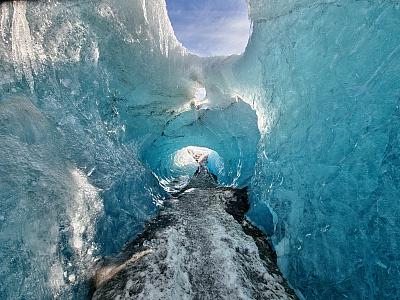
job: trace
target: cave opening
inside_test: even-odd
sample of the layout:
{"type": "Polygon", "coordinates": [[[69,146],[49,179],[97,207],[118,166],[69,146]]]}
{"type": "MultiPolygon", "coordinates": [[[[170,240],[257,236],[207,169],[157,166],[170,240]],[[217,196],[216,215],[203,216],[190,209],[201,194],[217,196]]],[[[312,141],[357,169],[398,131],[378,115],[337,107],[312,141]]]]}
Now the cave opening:
{"type": "Polygon", "coordinates": [[[222,157],[215,151],[210,148],[190,145],[177,150],[168,157],[165,163],[165,169],[163,175],[158,177],[161,186],[168,192],[175,192],[181,190],[190,180],[200,166],[206,167],[210,173],[211,173],[217,178],[223,174],[224,168],[224,162],[222,157]]]}
{"type": "Polygon", "coordinates": [[[243,53],[247,45],[250,34],[250,21],[248,17],[248,8],[247,1],[243,0],[229,0],[221,1],[201,0],[195,1],[173,0],[167,0],[167,8],[170,20],[177,38],[191,53],[204,57],[213,56],[225,56],[243,53]]]}
{"type": "Polygon", "coordinates": [[[211,149],[204,147],[191,146],[187,146],[175,152],[173,160],[175,168],[184,169],[190,169],[190,173],[194,173],[192,169],[197,168],[203,165],[207,167],[211,173],[217,176],[221,173],[224,167],[223,160],[217,152],[211,149]]]}

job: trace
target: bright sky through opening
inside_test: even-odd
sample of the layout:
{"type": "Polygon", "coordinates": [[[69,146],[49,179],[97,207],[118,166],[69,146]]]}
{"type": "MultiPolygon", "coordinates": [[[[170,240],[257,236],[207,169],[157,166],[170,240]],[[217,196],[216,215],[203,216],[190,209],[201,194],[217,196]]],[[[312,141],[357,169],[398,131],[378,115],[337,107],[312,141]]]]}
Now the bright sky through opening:
{"type": "Polygon", "coordinates": [[[248,10],[246,0],[167,0],[167,6],[170,18],[176,35],[179,41],[192,53],[202,56],[223,56],[243,53],[248,42],[250,31],[250,22],[248,18],[248,10]]]}

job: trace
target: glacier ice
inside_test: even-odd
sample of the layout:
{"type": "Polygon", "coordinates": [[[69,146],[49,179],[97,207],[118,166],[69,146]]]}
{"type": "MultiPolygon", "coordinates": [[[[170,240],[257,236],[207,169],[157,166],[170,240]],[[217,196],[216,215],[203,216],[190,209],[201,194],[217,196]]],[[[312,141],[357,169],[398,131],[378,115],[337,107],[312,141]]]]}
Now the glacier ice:
{"type": "Polygon", "coordinates": [[[252,32],[245,54],[239,56],[200,58],[187,52],[176,38],[168,18],[164,0],[104,0],[99,1],[24,1],[2,2],[0,8],[0,226],[0,299],[22,299],[84,297],[90,268],[98,256],[115,253],[128,240],[140,231],[144,222],[154,214],[166,195],[158,181],[174,182],[176,176],[190,176],[193,169],[180,170],[174,162],[176,152],[188,146],[206,147],[216,152],[223,163],[217,178],[222,185],[250,186],[251,210],[248,217],[267,232],[272,233],[281,268],[293,286],[305,299],[400,299],[399,279],[400,151],[400,1],[248,0],[252,32]],[[199,88],[207,90],[204,99],[198,95],[199,88]]]}
{"type": "MultiPolygon", "coordinates": [[[[114,253],[130,238],[141,229],[143,222],[155,212],[157,203],[163,199],[163,193],[151,172],[138,159],[138,148],[135,142],[124,144],[124,124],[118,120],[114,102],[135,89],[131,72],[123,79],[121,67],[136,69],[141,60],[139,46],[134,48],[140,35],[149,36],[147,49],[161,39],[165,43],[156,49],[161,60],[166,57],[168,43],[178,43],[158,28],[169,28],[158,19],[157,6],[148,9],[160,27],[146,30],[141,25],[150,20],[143,15],[144,5],[140,2],[103,3],[57,2],[19,2],[1,3],[1,51],[0,150],[0,197],[1,201],[0,242],[1,279],[0,298],[5,299],[23,298],[28,299],[51,298],[55,295],[68,298],[70,284],[78,297],[84,292],[78,283],[86,281],[83,271],[89,269],[96,256],[114,253]],[[119,89],[113,82],[126,81],[126,88],[119,89]],[[116,59],[122,56],[124,50],[127,63],[116,59]],[[134,32],[126,28],[126,23],[133,24],[134,32]],[[110,51],[105,51],[106,45],[113,45],[110,51]]],[[[145,84],[142,79],[134,82],[138,85],[145,84]]]]}
{"type": "MultiPolygon", "coordinates": [[[[265,202],[274,215],[274,238],[281,266],[289,280],[308,299],[392,299],[400,297],[399,280],[399,220],[400,204],[399,166],[400,58],[400,2],[393,1],[253,1],[250,12],[254,25],[246,60],[259,61],[262,75],[257,75],[261,83],[265,111],[271,113],[265,124],[267,134],[263,135],[258,150],[258,158],[252,182],[253,200],[265,202]]],[[[246,61],[241,67],[240,74],[248,72],[246,61]]],[[[249,85],[254,78],[250,75],[247,80],[249,85]]]]}

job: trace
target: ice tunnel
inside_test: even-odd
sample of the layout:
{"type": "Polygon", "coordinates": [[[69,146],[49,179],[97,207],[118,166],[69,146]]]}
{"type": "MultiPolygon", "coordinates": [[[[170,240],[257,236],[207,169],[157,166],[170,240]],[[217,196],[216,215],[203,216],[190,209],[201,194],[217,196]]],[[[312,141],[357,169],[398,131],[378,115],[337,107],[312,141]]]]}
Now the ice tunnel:
{"type": "Polygon", "coordinates": [[[159,164],[164,166],[158,171],[160,175],[156,175],[159,180],[161,186],[168,192],[177,192],[186,186],[189,182],[191,177],[197,170],[203,161],[212,174],[214,174],[217,178],[221,178],[224,170],[224,165],[223,160],[217,152],[211,149],[205,147],[191,146],[187,146],[175,151],[166,158],[160,158],[159,164]]]}
{"type": "Polygon", "coordinates": [[[198,57],[181,45],[174,33],[164,0],[84,1],[2,1],[0,10],[0,299],[86,299],[90,271],[100,256],[112,255],[143,229],[144,223],[156,213],[171,191],[197,168],[195,164],[182,162],[184,151],[193,146],[209,154],[209,168],[213,169],[220,185],[247,187],[250,203],[249,220],[271,235],[279,266],[300,299],[400,299],[400,157],[400,1],[247,0],[252,32],[244,54],[221,57],[198,57]]]}
{"type": "MultiPolygon", "coordinates": [[[[160,135],[150,142],[152,143],[142,149],[143,160],[159,177],[165,179],[174,177],[171,171],[170,161],[172,156],[178,151],[186,146],[195,145],[211,149],[220,157],[223,162],[224,167],[218,170],[218,181],[224,185],[246,186],[249,182],[253,171],[256,158],[256,148],[260,136],[257,125],[257,116],[250,106],[242,101],[235,101],[226,107],[211,109],[194,109],[180,114],[167,122],[165,127],[160,135]]],[[[184,175],[191,175],[195,172],[187,173],[184,175]]]]}

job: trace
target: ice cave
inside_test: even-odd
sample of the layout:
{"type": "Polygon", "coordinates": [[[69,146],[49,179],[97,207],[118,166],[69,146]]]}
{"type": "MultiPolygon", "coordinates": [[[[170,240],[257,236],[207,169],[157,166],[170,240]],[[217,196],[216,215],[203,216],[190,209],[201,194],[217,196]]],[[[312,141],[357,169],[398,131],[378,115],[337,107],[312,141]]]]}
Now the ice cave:
{"type": "MultiPolygon", "coordinates": [[[[148,270],[151,280],[141,287],[141,297],[130,296],[136,281],[124,279],[124,294],[113,299],[400,299],[400,0],[247,0],[245,4],[251,25],[248,42],[242,54],[201,56],[190,51],[176,36],[169,17],[165,0],[51,0],[47,1],[1,1],[0,10],[0,299],[87,299],[93,296],[90,281],[101,258],[106,257],[111,266],[128,242],[138,237],[161,210],[175,205],[186,214],[179,231],[165,230],[161,236],[171,244],[193,227],[189,218],[204,229],[198,236],[202,249],[212,249],[208,257],[193,257],[226,281],[210,298],[191,290],[191,279],[182,271],[174,273],[172,284],[160,282],[154,264],[143,268],[133,279],[148,270]],[[254,244],[240,229],[234,218],[257,227],[270,241],[282,278],[261,263],[254,244]],[[205,190],[217,190],[212,198],[201,189],[213,215],[209,216],[190,182],[205,156],[210,181],[216,181],[205,190]],[[213,200],[247,196],[249,209],[244,216],[224,216],[217,222],[222,211],[213,200]],[[257,285],[243,281],[247,269],[239,264],[249,264],[256,272],[252,275],[257,285]],[[294,291],[292,295],[275,293],[270,298],[268,289],[283,290],[288,286],[294,291]],[[261,297],[251,293],[256,286],[262,287],[261,297]],[[174,197],[188,183],[191,188],[174,197]],[[264,279],[276,285],[259,284],[264,279]],[[209,238],[216,244],[207,245],[209,238]]],[[[172,262],[182,270],[196,267],[184,249],[161,243],[166,255],[146,250],[115,267],[104,267],[100,284],[129,264],[147,255],[172,262]]],[[[95,293],[92,299],[110,299],[104,294],[95,293]]]]}

